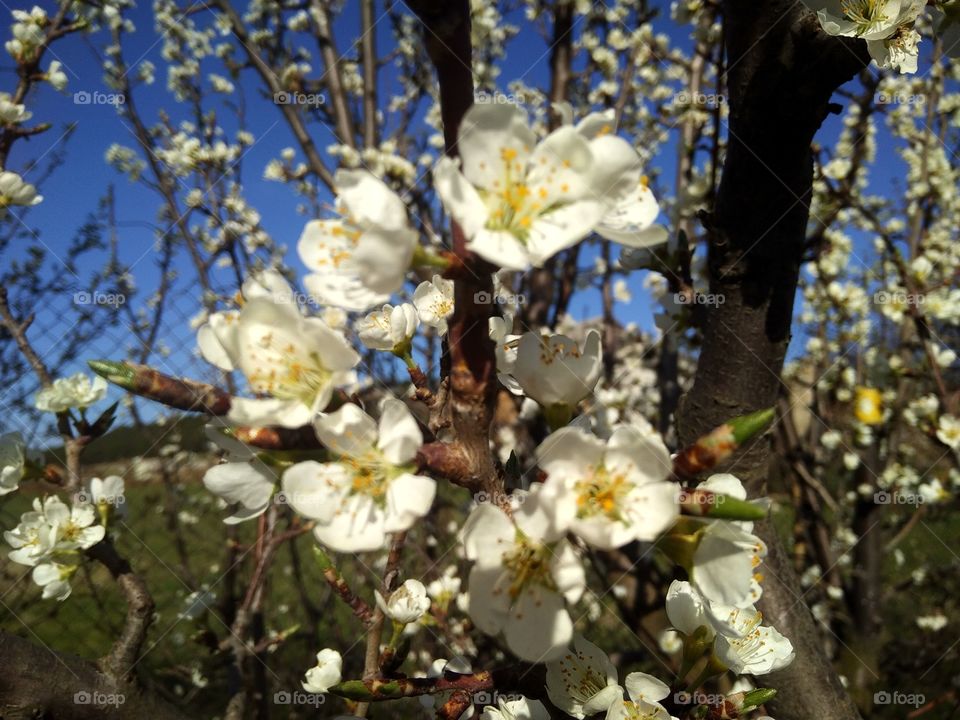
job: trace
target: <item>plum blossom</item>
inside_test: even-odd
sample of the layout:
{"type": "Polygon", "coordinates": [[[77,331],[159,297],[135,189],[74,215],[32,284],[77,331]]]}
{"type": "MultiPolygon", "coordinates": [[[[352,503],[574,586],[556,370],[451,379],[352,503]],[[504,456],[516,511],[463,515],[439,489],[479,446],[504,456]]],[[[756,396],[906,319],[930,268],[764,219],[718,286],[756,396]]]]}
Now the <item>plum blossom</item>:
{"type": "Polygon", "coordinates": [[[68,77],[64,71],[61,61],[53,60],[48,67],[46,74],[46,81],[56,90],[62,92],[66,87],[68,83],[68,77]]]}
{"type": "Polygon", "coordinates": [[[415,307],[407,302],[397,306],[385,305],[379,310],[372,312],[357,320],[354,326],[359,338],[364,345],[371,349],[394,352],[404,354],[409,352],[410,343],[419,325],[419,318],[415,307]]]}
{"type": "Polygon", "coordinates": [[[434,168],[434,184],[446,209],[461,226],[468,240],[468,248],[487,260],[508,269],[523,270],[531,265],[539,267],[551,256],[587,237],[606,216],[631,184],[639,178],[639,157],[625,140],[610,134],[590,139],[571,126],[560,127],[538,143],[523,111],[512,104],[475,104],[464,117],[459,130],[460,163],[444,156],[434,168]]]}
{"type": "Polygon", "coordinates": [[[919,35],[912,27],[926,5],[926,0],[802,0],[806,5],[816,12],[823,30],[830,35],[861,38],[866,41],[869,53],[881,68],[892,67],[903,73],[915,73],[917,68],[919,35]]]}
{"type": "Polygon", "coordinates": [[[76,570],[76,565],[63,564],[56,562],[44,562],[34,567],[31,576],[34,582],[42,588],[41,598],[46,599],[55,599],[59,601],[66,600],[73,591],[69,581],[76,570]]]}
{"type": "Polygon", "coordinates": [[[625,679],[625,686],[629,700],[624,699],[622,693],[613,702],[608,709],[604,720],[670,720],[672,716],[667,711],[659,702],[670,694],[670,689],[665,683],[650,675],[640,672],[629,673],[625,679]]]}
{"type": "Polygon", "coordinates": [[[298,242],[298,253],[310,272],[303,281],[307,288],[320,302],[355,311],[362,311],[386,302],[391,294],[400,290],[413,257],[418,235],[410,225],[404,203],[388,186],[369,172],[360,170],[339,170],[335,177],[338,219],[312,220],[306,226],[298,242]]]}
{"type": "Polygon", "coordinates": [[[616,668],[605,652],[581,635],[576,634],[569,651],[560,659],[547,665],[546,680],[546,690],[552,704],[567,714],[579,719],[606,711],[617,698],[622,696],[616,668]]]}
{"type": "Polygon", "coordinates": [[[347,404],[335,412],[319,417],[315,423],[316,432],[322,443],[339,458],[336,462],[322,463],[311,461],[300,462],[287,469],[283,475],[282,484],[285,499],[299,514],[317,521],[313,534],[320,543],[338,552],[356,552],[376,550],[383,547],[387,534],[407,530],[430,510],[436,491],[436,482],[431,478],[414,474],[412,462],[423,441],[419,427],[402,400],[390,397],[383,400],[379,424],[354,404],[347,404]]]}
{"type": "Polygon", "coordinates": [[[960,449],[960,419],[952,415],[944,414],[939,417],[936,435],[939,441],[955,450],[960,449]]]}
{"type": "Polygon", "coordinates": [[[525,394],[547,409],[556,407],[572,409],[595,388],[603,370],[601,345],[599,332],[590,329],[582,346],[572,339],[563,335],[544,336],[534,332],[528,332],[521,336],[517,345],[516,358],[510,371],[513,378],[525,394]]]}
{"type": "Polygon", "coordinates": [[[33,206],[39,204],[43,199],[42,195],[37,194],[35,186],[26,182],[15,172],[5,170],[0,172],[0,217],[5,216],[8,206],[33,206]]]}
{"type": "Polygon", "coordinates": [[[336,386],[346,384],[354,378],[352,370],[360,358],[340,333],[332,329],[320,318],[303,316],[296,303],[292,290],[277,272],[268,272],[248,279],[243,288],[244,301],[240,310],[213,314],[198,331],[198,344],[205,359],[224,370],[241,370],[254,393],[265,394],[267,398],[233,398],[227,420],[234,424],[258,426],[271,425],[299,427],[309,423],[329,402],[336,386]]]}
{"type": "Polygon", "coordinates": [[[5,495],[17,489],[24,473],[25,461],[23,436],[18,432],[13,432],[0,435],[0,496],[5,495]]]}
{"type": "Polygon", "coordinates": [[[707,628],[707,638],[714,638],[714,651],[719,661],[738,674],[745,673],[756,675],[765,674],[782,668],[792,662],[794,654],[792,644],[774,628],[761,625],[762,615],[752,605],[737,607],[711,602],[688,582],[674,581],[667,592],[666,611],[671,624],[684,635],[691,635],[701,627],[707,628]]]}
{"type": "Polygon", "coordinates": [[[734,632],[717,634],[714,650],[717,659],[736,674],[761,675],[774,672],[787,666],[793,661],[795,655],[792,643],[773,627],[761,625],[762,614],[751,606],[746,608],[731,609],[726,621],[734,632]]]}
{"type": "Polygon", "coordinates": [[[4,538],[13,549],[8,555],[11,561],[34,568],[32,576],[35,582],[43,588],[43,598],[55,598],[62,601],[70,595],[69,580],[78,566],[83,551],[99,543],[105,537],[105,527],[96,523],[96,513],[93,506],[84,502],[75,502],[70,507],[54,495],[41,500],[37,497],[33,503],[33,509],[23,514],[17,527],[4,533],[4,538]]]}
{"type": "Polygon", "coordinates": [[[416,623],[429,609],[431,604],[426,589],[422,583],[415,579],[408,579],[385,600],[379,592],[375,591],[376,602],[385,615],[395,622],[403,624],[416,623]]]}
{"type": "Polygon", "coordinates": [[[257,517],[267,510],[277,484],[277,474],[257,456],[257,452],[242,442],[226,434],[223,429],[209,424],[205,429],[208,437],[227,454],[226,461],[210,468],[204,473],[203,482],[206,489],[230,504],[238,506],[236,512],[223,520],[227,524],[234,524],[257,517]]]}
{"type": "MultiPolygon", "coordinates": [[[[645,248],[665,243],[668,239],[668,232],[663,226],[655,225],[660,209],[658,204],[638,163],[628,162],[627,177],[618,184],[616,193],[611,189],[612,205],[594,228],[595,232],[605,238],[631,248],[645,248]]],[[[590,140],[610,135],[614,131],[615,111],[611,108],[602,112],[588,114],[575,127],[580,134],[590,140]]],[[[601,147],[616,154],[604,162],[624,162],[630,160],[630,155],[622,156],[623,148],[621,144],[604,142],[601,147]]],[[[567,118],[568,125],[572,120],[572,109],[567,103],[566,108],[560,112],[567,118]]]]}
{"type": "Polygon", "coordinates": [[[536,700],[531,700],[522,697],[514,700],[507,700],[502,697],[497,697],[497,706],[486,706],[480,716],[480,720],[549,720],[550,714],[542,703],[536,700]]]}
{"type": "Polygon", "coordinates": [[[672,525],[679,514],[680,486],[667,480],[671,473],[671,461],[667,448],[655,433],[628,426],[619,426],[606,442],[577,427],[564,427],[548,436],[537,450],[538,465],[548,476],[543,490],[552,498],[559,526],[571,530],[590,544],[607,550],[622,546],[634,540],[651,541],[672,525]]]}
{"type": "Polygon", "coordinates": [[[307,670],[302,686],[305,691],[313,693],[326,693],[329,688],[341,682],[342,664],[342,658],[339,652],[330,648],[326,648],[317,653],[317,665],[307,670]]]}
{"type": "Polygon", "coordinates": [[[693,555],[690,577],[692,584],[710,600],[721,604],[742,607],[752,604],[759,598],[759,585],[754,572],[766,555],[767,549],[763,541],[736,523],[717,520],[707,523],[700,532],[699,542],[693,555]]]}
{"type": "Polygon", "coordinates": [[[452,316],[454,309],[454,284],[452,280],[447,280],[438,275],[434,275],[431,281],[424,281],[416,288],[413,298],[413,302],[419,314],[420,320],[423,324],[436,329],[439,335],[446,335],[448,328],[448,319],[452,316]]]}
{"type": "Polygon", "coordinates": [[[0,92],[0,123],[7,125],[12,125],[24,122],[32,117],[32,113],[26,109],[25,105],[13,102],[10,93],[0,92]]]}
{"type": "Polygon", "coordinates": [[[573,625],[565,602],[576,603],[585,589],[585,573],[576,552],[561,530],[552,523],[552,513],[545,507],[538,489],[532,491],[511,519],[502,509],[492,503],[482,503],[472,511],[461,532],[466,558],[474,562],[469,578],[469,614],[478,628],[489,635],[503,634],[507,647],[519,658],[533,662],[549,662],[563,657],[573,636],[573,625]]]}
{"type": "Polygon", "coordinates": [[[37,410],[56,413],[64,412],[74,408],[83,409],[99,401],[106,395],[107,383],[103,377],[95,376],[91,382],[90,376],[83,373],[78,373],[69,377],[56,379],[51,385],[42,389],[37,393],[34,403],[37,410]]]}
{"type": "Polygon", "coordinates": [[[102,479],[98,477],[91,478],[88,484],[88,496],[87,501],[96,506],[101,504],[110,505],[122,505],[124,502],[125,483],[122,477],[116,475],[112,475],[102,479]]]}

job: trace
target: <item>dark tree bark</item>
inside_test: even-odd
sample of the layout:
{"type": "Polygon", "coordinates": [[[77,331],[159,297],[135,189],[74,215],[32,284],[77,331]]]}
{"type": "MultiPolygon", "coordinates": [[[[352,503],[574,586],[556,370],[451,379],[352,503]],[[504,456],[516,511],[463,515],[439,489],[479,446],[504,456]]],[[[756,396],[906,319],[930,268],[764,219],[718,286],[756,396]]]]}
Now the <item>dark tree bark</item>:
{"type": "Polygon", "coordinates": [[[3,659],[5,672],[0,675],[0,717],[4,720],[24,720],[38,718],[53,720],[70,720],[140,718],[155,720],[186,720],[187,716],[170,704],[137,688],[135,684],[117,680],[101,671],[96,663],[53,651],[25,639],[5,633],[0,633],[0,655],[3,659]]]}
{"type": "MultiPolygon", "coordinates": [[[[702,217],[709,236],[710,292],[724,299],[722,304],[707,308],[702,349],[694,384],[681,403],[678,417],[681,446],[732,417],[776,404],[783,362],[790,337],[794,301],[809,215],[813,162],[810,142],[831,109],[831,94],[870,62],[863,41],[829,37],[821,31],[816,17],[795,0],[727,0],[723,3],[730,114],[729,141],[714,213],[702,217]]],[[[765,523],[757,531],[771,548],[764,568],[765,590],[760,606],[768,621],[791,638],[798,656],[789,668],[764,678],[764,683],[780,691],[771,711],[780,720],[848,720],[860,717],[824,653],[817,626],[802,598],[799,585],[788,556],[770,525],[765,523]]],[[[770,445],[763,439],[744,449],[726,467],[743,479],[752,495],[765,493],[770,445]]]]}

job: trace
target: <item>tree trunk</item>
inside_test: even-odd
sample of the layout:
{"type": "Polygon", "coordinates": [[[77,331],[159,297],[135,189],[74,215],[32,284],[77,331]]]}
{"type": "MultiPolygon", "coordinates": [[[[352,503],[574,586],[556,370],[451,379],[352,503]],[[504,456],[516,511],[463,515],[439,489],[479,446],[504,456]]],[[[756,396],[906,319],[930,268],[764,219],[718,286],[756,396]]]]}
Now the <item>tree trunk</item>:
{"type": "MultiPolygon", "coordinates": [[[[727,0],[723,3],[730,114],[729,141],[714,213],[702,217],[709,236],[710,291],[719,302],[707,308],[702,349],[693,387],[683,400],[677,416],[682,444],[735,416],[775,405],[780,384],[780,375],[790,337],[794,300],[807,229],[812,181],[812,138],[829,112],[831,93],[870,62],[863,41],[829,37],[821,31],[815,16],[793,0],[727,0]]],[[[757,531],[769,546],[761,608],[769,622],[790,638],[798,653],[795,661],[786,669],[763,679],[779,691],[771,712],[780,720],[850,720],[860,717],[823,651],[818,628],[803,600],[799,584],[787,554],[769,523],[761,523],[757,531]]],[[[761,438],[732,459],[726,468],[742,478],[752,496],[765,493],[770,444],[761,438]]]]}

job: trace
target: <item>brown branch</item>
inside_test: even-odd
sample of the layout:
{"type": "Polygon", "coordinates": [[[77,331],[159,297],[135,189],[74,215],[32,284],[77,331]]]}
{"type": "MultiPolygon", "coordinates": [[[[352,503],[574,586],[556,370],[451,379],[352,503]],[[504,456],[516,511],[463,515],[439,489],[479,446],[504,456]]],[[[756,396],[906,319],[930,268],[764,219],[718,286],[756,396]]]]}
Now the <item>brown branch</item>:
{"type": "MultiPolygon", "coordinates": [[[[453,250],[467,270],[458,267],[455,273],[455,310],[450,325],[443,361],[449,392],[447,400],[452,429],[469,468],[468,475],[492,494],[502,494],[503,480],[494,463],[489,446],[489,431],[494,416],[497,388],[495,346],[488,334],[488,320],[492,313],[492,304],[477,302],[478,296],[493,297],[492,266],[480,260],[467,250],[465,237],[457,222],[452,222],[453,250]]],[[[422,22],[426,47],[437,73],[446,154],[455,157],[459,125],[473,102],[472,56],[469,0],[442,2],[435,0],[418,0],[409,4],[422,22]]]]}
{"type": "Polygon", "coordinates": [[[101,667],[108,675],[119,680],[128,679],[140,657],[140,652],[153,619],[155,604],[145,582],[131,567],[128,561],[120,555],[110,540],[106,539],[89,549],[87,553],[90,557],[97,560],[108,569],[125,597],[127,605],[127,615],[121,635],[114,643],[109,653],[98,661],[101,667]]]}
{"type": "Polygon", "coordinates": [[[0,287],[0,322],[14,340],[23,355],[27,360],[44,386],[52,385],[52,377],[42,360],[33,348],[26,336],[26,331],[33,321],[34,316],[30,315],[22,321],[15,320],[11,312],[8,301],[8,293],[6,287],[0,287]]]}
{"type": "Polygon", "coordinates": [[[378,142],[377,104],[377,71],[378,67],[376,53],[376,20],[374,16],[374,0],[362,0],[361,9],[362,39],[361,37],[363,76],[364,85],[363,92],[363,125],[364,143],[366,147],[375,147],[378,142]]]}

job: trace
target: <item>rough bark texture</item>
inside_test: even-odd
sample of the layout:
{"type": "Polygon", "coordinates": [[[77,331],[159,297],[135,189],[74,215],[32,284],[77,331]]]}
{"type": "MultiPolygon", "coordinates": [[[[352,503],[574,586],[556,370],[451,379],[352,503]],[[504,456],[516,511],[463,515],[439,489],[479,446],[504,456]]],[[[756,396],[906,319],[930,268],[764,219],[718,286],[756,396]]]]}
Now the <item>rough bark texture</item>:
{"type": "Polygon", "coordinates": [[[55,652],[25,639],[5,633],[0,633],[0,654],[6,671],[0,675],[0,717],[4,720],[22,720],[37,718],[64,720],[147,718],[151,720],[185,720],[187,716],[171,705],[139,690],[131,683],[118,682],[100,671],[95,663],[72,656],[55,652]]]}
{"type": "MultiPolygon", "coordinates": [[[[496,268],[476,257],[466,247],[466,239],[459,225],[453,221],[451,231],[454,254],[462,261],[454,271],[455,312],[450,322],[443,362],[443,373],[449,381],[449,410],[453,441],[447,445],[450,463],[459,458],[463,463],[457,472],[450,471],[449,477],[460,476],[464,486],[482,490],[495,498],[503,496],[503,480],[493,460],[489,446],[489,429],[493,419],[497,389],[495,346],[488,333],[488,322],[493,310],[491,303],[493,292],[492,273],[496,268]]],[[[425,46],[437,72],[446,154],[454,158],[457,154],[457,140],[460,123],[474,101],[470,23],[470,3],[466,0],[443,2],[421,0],[408,4],[422,22],[425,46]]]]}
{"type": "MultiPolygon", "coordinates": [[[[730,112],[729,143],[714,213],[703,217],[709,236],[710,292],[723,297],[724,303],[707,309],[702,349],[693,388],[682,401],[679,414],[680,436],[684,445],[728,418],[775,405],[790,332],[794,301],[808,219],[812,177],[811,140],[830,110],[829,100],[835,89],[851,78],[869,62],[864,42],[825,36],[814,15],[794,0],[727,0],[723,3],[730,112]]],[[[860,716],[823,652],[818,628],[804,602],[792,566],[772,528],[764,523],[757,530],[771,548],[765,569],[765,593],[760,606],[768,621],[792,639],[798,657],[788,669],[765,677],[763,683],[780,691],[770,710],[780,720],[849,720],[860,716]]],[[[768,442],[753,442],[726,465],[745,481],[752,495],[764,492],[771,451],[768,442]]]]}

